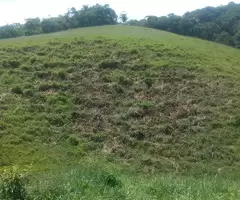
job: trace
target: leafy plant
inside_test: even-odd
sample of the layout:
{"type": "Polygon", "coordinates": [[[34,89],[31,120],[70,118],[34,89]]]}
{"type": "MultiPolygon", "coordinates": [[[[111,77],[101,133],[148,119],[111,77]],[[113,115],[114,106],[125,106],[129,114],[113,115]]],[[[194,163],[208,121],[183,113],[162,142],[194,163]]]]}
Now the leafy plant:
{"type": "Polygon", "coordinates": [[[0,195],[1,199],[8,200],[27,200],[28,198],[26,190],[24,186],[26,179],[25,174],[19,172],[17,167],[14,167],[10,170],[4,170],[2,174],[0,176],[0,195]]]}

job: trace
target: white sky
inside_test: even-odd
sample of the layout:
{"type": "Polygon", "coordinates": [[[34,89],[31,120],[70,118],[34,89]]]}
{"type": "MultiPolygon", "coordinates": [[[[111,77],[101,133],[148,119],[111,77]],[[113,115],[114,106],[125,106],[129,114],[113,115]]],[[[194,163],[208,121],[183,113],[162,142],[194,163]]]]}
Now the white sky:
{"type": "MultiPolygon", "coordinates": [[[[57,16],[58,14],[62,14],[66,12],[68,8],[74,7],[77,8],[81,8],[81,6],[86,4],[90,5],[98,3],[101,4],[109,4],[118,14],[123,11],[127,12],[130,18],[135,19],[139,19],[144,17],[147,15],[155,15],[159,16],[166,15],[170,13],[173,13],[181,15],[185,13],[186,11],[190,11],[208,6],[216,6],[228,4],[231,0],[0,0],[0,26],[9,23],[18,22],[22,23],[27,18],[34,17],[38,17],[57,16]]],[[[233,0],[236,3],[240,3],[240,0],[233,0]]]]}

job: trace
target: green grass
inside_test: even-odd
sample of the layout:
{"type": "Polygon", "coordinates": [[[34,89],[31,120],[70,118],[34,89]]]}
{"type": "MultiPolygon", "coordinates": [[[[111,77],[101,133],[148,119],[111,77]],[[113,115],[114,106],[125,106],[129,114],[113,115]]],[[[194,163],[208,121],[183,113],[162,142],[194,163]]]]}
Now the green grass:
{"type": "MultiPolygon", "coordinates": [[[[237,195],[239,181],[233,182],[239,178],[240,156],[239,118],[240,108],[240,63],[239,50],[222,45],[145,28],[125,26],[105,26],[73,30],[46,35],[0,40],[0,171],[7,170],[17,164],[21,170],[26,168],[33,174],[40,173],[39,178],[55,187],[58,178],[60,183],[59,188],[61,195],[53,193],[59,199],[79,199],[77,186],[90,181],[84,190],[83,199],[105,199],[109,198],[128,199],[205,199],[231,199],[232,192],[237,195]],[[78,170],[79,163],[95,158],[106,158],[100,164],[119,166],[123,163],[132,166],[132,173],[126,168],[118,174],[113,173],[122,183],[121,188],[110,189],[98,181],[98,172],[87,175],[87,180],[83,180],[86,169],[78,170]],[[75,180],[76,176],[65,172],[60,177],[56,172],[48,180],[43,174],[51,170],[57,171],[70,165],[74,173],[80,176],[79,182],[75,180]],[[152,187],[152,195],[142,188],[152,187]],[[66,189],[68,181],[71,188],[66,189]],[[142,177],[143,173],[150,177],[142,177]],[[203,178],[203,174],[210,177],[203,178]]],[[[38,178],[34,178],[26,187],[31,195],[38,178]]],[[[49,191],[39,192],[38,200],[43,194],[49,195],[49,191]]]]}
{"type": "Polygon", "coordinates": [[[117,168],[113,165],[108,165],[101,163],[92,162],[90,163],[86,162],[78,165],[78,169],[73,169],[70,167],[67,169],[62,169],[57,172],[47,172],[34,174],[34,177],[28,175],[29,179],[28,184],[21,188],[24,199],[44,200],[48,199],[55,200],[66,200],[81,199],[88,200],[92,199],[113,200],[122,199],[131,200],[135,199],[150,200],[156,199],[157,200],[185,200],[189,199],[193,200],[236,200],[240,198],[240,187],[237,181],[222,178],[218,176],[212,177],[204,175],[200,178],[196,178],[189,176],[180,176],[176,174],[146,174],[138,173],[129,167],[126,172],[126,168],[117,168]]]}

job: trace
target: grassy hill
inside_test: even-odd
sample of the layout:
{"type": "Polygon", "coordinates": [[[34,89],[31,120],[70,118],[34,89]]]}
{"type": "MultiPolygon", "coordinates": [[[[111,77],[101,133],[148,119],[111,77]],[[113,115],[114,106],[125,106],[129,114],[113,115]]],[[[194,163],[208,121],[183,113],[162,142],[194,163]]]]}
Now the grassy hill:
{"type": "Polygon", "coordinates": [[[30,196],[36,195],[36,199],[205,199],[235,199],[240,196],[239,183],[240,151],[240,60],[239,50],[218,44],[145,28],[125,26],[105,26],[79,29],[51,34],[5,40],[0,40],[0,171],[7,173],[14,165],[18,165],[18,172],[27,171],[33,176],[26,187],[30,196]]]}

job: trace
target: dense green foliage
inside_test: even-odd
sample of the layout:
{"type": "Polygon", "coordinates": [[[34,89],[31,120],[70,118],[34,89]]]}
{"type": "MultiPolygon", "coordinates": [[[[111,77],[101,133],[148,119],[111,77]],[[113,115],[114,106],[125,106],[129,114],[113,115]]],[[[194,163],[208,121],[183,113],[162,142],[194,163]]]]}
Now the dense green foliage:
{"type": "Polygon", "coordinates": [[[102,199],[208,199],[233,199],[239,196],[240,142],[239,132],[240,124],[240,101],[239,97],[240,85],[240,63],[239,50],[218,44],[142,27],[121,26],[117,25],[77,29],[39,36],[1,40],[0,55],[0,171],[6,172],[0,183],[0,191],[4,192],[5,197],[16,195],[26,196],[31,199],[102,199]],[[21,175],[23,169],[30,173],[29,182],[24,182],[18,174],[7,174],[13,165],[18,165],[21,175]],[[60,173],[62,169],[70,166],[74,171],[60,173]],[[87,159],[91,160],[89,165],[85,164],[87,159]],[[203,174],[209,177],[203,179],[203,174]],[[95,168],[94,162],[99,163],[95,168]],[[12,188],[17,188],[14,193],[12,188]]]}
{"type": "Polygon", "coordinates": [[[93,26],[108,25],[112,25],[117,23],[117,16],[114,10],[107,5],[103,5],[95,4],[97,5],[89,6],[85,5],[79,10],[73,8],[69,9],[67,13],[63,15],[60,15],[57,17],[46,18],[42,20],[39,18],[31,18],[26,20],[25,24],[13,24],[7,25],[0,27],[0,38],[10,38],[14,37],[34,35],[38,34],[55,32],[74,28],[83,27],[93,26]]]}
{"type": "Polygon", "coordinates": [[[160,17],[154,16],[147,16],[146,18],[139,21],[135,20],[130,20],[127,24],[132,25],[144,26],[157,29],[168,31],[188,36],[192,36],[200,38],[218,42],[229,45],[239,48],[240,40],[240,4],[236,4],[232,2],[225,6],[213,7],[208,7],[190,12],[185,13],[182,17],[174,14],[170,14],[167,16],[160,17]]]}

